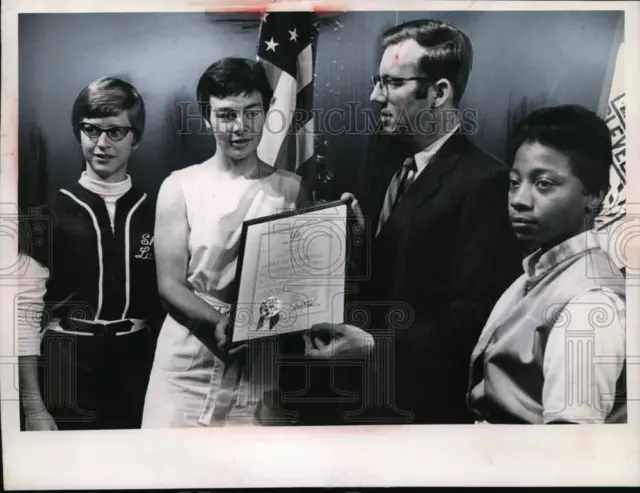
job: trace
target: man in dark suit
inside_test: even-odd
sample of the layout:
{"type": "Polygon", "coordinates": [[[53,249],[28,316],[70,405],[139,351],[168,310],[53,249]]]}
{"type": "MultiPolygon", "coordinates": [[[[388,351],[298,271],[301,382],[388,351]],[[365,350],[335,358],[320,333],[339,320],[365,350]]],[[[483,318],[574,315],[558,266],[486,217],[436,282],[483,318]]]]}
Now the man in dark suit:
{"type": "Polygon", "coordinates": [[[469,357],[495,301],[521,272],[521,253],[509,223],[507,211],[508,167],[471,143],[465,134],[475,130],[475,123],[461,120],[458,104],[464,92],[472,64],[472,46],[467,36],[455,27],[434,20],[418,20],[391,28],[382,35],[384,51],[370,99],[381,105],[381,141],[392,145],[383,152],[376,147],[374,168],[363,182],[367,191],[354,195],[353,210],[364,219],[366,240],[371,247],[361,266],[366,278],[356,299],[347,309],[347,317],[362,308],[369,310],[369,323],[364,328],[375,337],[374,369],[362,377],[366,382],[356,406],[344,407],[343,422],[359,422],[468,423],[473,419],[465,403],[469,357]]]}

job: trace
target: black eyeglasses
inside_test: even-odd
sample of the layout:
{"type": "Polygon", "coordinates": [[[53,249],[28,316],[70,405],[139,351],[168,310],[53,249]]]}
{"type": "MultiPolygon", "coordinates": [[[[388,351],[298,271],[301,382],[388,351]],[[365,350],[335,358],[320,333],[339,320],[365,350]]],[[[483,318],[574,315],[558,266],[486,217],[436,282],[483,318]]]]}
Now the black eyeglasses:
{"type": "Polygon", "coordinates": [[[425,76],[409,77],[396,77],[375,75],[371,77],[372,84],[375,86],[380,83],[382,88],[388,88],[389,85],[395,86],[399,86],[403,85],[406,81],[417,80],[428,80],[431,78],[425,76]]]}
{"type": "Polygon", "coordinates": [[[103,133],[106,133],[109,139],[114,142],[118,142],[126,137],[133,128],[129,126],[115,126],[104,128],[85,122],[80,122],[80,129],[92,140],[98,140],[103,133]]]}

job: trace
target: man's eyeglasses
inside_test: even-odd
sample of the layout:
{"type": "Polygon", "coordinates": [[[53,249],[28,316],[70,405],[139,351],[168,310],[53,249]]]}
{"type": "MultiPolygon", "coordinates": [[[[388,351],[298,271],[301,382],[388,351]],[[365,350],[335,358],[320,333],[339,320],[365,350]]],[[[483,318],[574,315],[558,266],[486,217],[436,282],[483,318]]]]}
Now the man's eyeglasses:
{"type": "Polygon", "coordinates": [[[398,87],[403,85],[406,81],[417,80],[429,80],[430,78],[425,76],[409,77],[395,77],[375,75],[371,77],[373,86],[380,84],[382,89],[388,89],[389,86],[398,87]]]}
{"type": "Polygon", "coordinates": [[[109,139],[114,142],[117,142],[125,138],[132,129],[130,126],[115,126],[104,128],[85,122],[80,122],[80,128],[90,139],[95,141],[99,139],[102,133],[106,133],[109,139]]]}

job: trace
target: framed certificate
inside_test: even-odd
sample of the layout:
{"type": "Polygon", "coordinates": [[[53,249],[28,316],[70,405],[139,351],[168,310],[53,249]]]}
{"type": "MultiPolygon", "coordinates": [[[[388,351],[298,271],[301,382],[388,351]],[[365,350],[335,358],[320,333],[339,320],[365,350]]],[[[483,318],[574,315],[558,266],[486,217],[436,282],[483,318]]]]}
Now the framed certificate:
{"type": "Polygon", "coordinates": [[[231,310],[232,325],[230,342],[232,346],[253,339],[306,330],[319,322],[342,323],[344,318],[345,279],[348,255],[347,227],[348,201],[336,201],[315,206],[301,210],[291,211],[246,221],[243,225],[237,268],[237,302],[231,310]]]}

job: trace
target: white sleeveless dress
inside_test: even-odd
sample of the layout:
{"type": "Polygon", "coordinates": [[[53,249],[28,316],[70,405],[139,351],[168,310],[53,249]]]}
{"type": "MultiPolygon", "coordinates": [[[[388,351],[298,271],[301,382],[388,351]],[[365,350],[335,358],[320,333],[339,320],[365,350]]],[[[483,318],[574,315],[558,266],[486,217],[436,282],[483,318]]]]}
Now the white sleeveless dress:
{"type": "MultiPolygon", "coordinates": [[[[152,371],[145,401],[142,428],[157,428],[203,426],[217,426],[235,424],[256,424],[255,415],[265,392],[275,389],[276,377],[273,343],[264,346],[254,345],[241,366],[238,379],[226,378],[225,365],[185,327],[168,315],[160,332],[152,371]]],[[[178,181],[183,192],[189,228],[189,256],[187,278],[188,284],[194,293],[212,306],[225,313],[233,302],[231,289],[236,273],[236,266],[243,221],[277,213],[295,208],[300,190],[300,178],[295,174],[278,169],[268,176],[258,179],[232,178],[217,171],[214,164],[208,161],[172,173],[167,179],[178,181]]]]}

